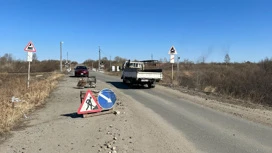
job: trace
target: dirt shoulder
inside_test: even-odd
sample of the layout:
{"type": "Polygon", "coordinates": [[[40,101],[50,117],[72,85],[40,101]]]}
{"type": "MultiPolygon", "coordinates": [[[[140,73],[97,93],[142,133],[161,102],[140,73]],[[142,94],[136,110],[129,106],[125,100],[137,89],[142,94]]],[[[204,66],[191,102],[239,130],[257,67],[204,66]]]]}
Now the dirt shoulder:
{"type": "Polygon", "coordinates": [[[117,96],[117,104],[114,109],[122,112],[118,115],[110,114],[87,118],[83,118],[75,113],[80,105],[79,97],[80,89],[75,89],[78,79],[66,76],[64,80],[60,82],[59,87],[48,97],[45,107],[31,114],[28,114],[28,118],[24,122],[24,127],[19,128],[15,131],[11,131],[11,137],[6,139],[0,146],[1,152],[9,153],[24,152],[52,152],[50,153],[59,152],[109,152],[114,149],[118,152],[130,153],[133,152],[146,152],[150,153],[165,152],[196,152],[194,147],[190,142],[186,140],[183,134],[168,125],[161,117],[157,115],[151,110],[143,106],[108,84],[98,81],[96,90],[100,90],[104,88],[112,88],[117,96]]]}
{"type": "Polygon", "coordinates": [[[271,127],[272,127],[272,109],[269,107],[264,106],[252,103],[234,99],[212,95],[208,95],[204,93],[189,90],[181,88],[171,88],[159,85],[159,86],[155,87],[158,88],[161,92],[174,94],[179,97],[198,104],[214,109],[220,111],[234,115],[248,120],[267,125],[271,127]]]}

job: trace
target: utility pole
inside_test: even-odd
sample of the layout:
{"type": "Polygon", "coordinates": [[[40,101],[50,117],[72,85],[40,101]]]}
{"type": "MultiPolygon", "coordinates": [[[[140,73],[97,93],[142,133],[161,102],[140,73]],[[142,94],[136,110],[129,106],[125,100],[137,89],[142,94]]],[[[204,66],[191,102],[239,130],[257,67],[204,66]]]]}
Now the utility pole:
{"type": "Polygon", "coordinates": [[[153,60],[153,54],[151,54],[151,60],[153,60]]]}
{"type": "Polygon", "coordinates": [[[60,72],[62,72],[62,46],[63,42],[61,40],[60,45],[60,72]]]}
{"type": "Polygon", "coordinates": [[[111,55],[110,58],[110,70],[112,66],[111,65],[111,55]]]}
{"type": "Polygon", "coordinates": [[[68,51],[67,54],[66,63],[68,63],[68,51]]]}
{"type": "Polygon", "coordinates": [[[100,53],[101,55],[100,47],[99,45],[99,57],[98,70],[100,70],[100,60],[101,56],[100,53]]]}

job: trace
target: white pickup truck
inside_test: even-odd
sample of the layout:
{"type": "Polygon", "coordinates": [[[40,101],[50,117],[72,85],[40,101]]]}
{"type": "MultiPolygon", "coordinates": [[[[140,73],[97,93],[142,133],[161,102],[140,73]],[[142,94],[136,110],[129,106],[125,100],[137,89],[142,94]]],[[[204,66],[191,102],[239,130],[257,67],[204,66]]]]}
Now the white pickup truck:
{"type": "MultiPolygon", "coordinates": [[[[163,78],[162,69],[145,69],[145,62],[148,62],[146,61],[136,62],[132,62],[129,60],[123,64],[122,70],[123,70],[121,78],[121,80],[122,78],[124,83],[132,85],[148,85],[149,88],[153,88],[155,87],[155,83],[160,81],[163,78]]],[[[150,59],[149,63],[151,61],[150,59]]]]}

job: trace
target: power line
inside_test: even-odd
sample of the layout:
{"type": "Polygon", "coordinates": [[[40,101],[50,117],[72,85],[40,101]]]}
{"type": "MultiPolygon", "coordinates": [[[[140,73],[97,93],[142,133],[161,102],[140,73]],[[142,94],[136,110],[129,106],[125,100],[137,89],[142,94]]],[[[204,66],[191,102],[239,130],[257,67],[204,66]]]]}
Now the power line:
{"type": "Polygon", "coordinates": [[[106,53],[101,49],[100,50],[101,52],[103,57],[108,57],[106,58],[110,57],[111,59],[111,55],[110,55],[106,53]]]}
{"type": "Polygon", "coordinates": [[[111,55],[110,58],[110,69],[112,67],[111,64],[111,55]]]}

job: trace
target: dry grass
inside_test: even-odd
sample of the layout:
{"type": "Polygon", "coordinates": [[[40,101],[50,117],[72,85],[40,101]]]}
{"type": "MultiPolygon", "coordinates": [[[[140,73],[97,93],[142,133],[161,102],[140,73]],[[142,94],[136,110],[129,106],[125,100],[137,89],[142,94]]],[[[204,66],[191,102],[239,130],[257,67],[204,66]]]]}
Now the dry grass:
{"type": "MultiPolygon", "coordinates": [[[[174,67],[175,71],[174,76],[174,80],[175,80],[172,84],[174,86],[181,86],[186,88],[204,92],[207,93],[215,93],[218,95],[228,96],[236,99],[240,99],[252,103],[256,103],[258,104],[272,106],[272,85],[271,81],[272,75],[272,59],[266,59],[258,63],[237,63],[226,65],[221,63],[199,64],[180,64],[180,74],[181,75],[177,76],[176,71],[176,67],[174,67]]],[[[164,65],[163,70],[164,78],[161,83],[166,84],[171,84],[171,65],[170,64],[164,65]]]]}
{"type": "Polygon", "coordinates": [[[18,74],[0,73],[0,110],[1,114],[0,119],[0,134],[10,131],[23,116],[23,112],[27,114],[29,112],[38,106],[42,105],[45,99],[54,88],[57,84],[59,79],[63,76],[63,74],[55,73],[43,73],[43,76],[36,77],[35,78],[36,74],[31,77],[30,87],[28,89],[26,86],[27,74],[18,74]],[[22,101],[14,104],[16,106],[12,109],[11,96],[19,97],[22,101]]]}

